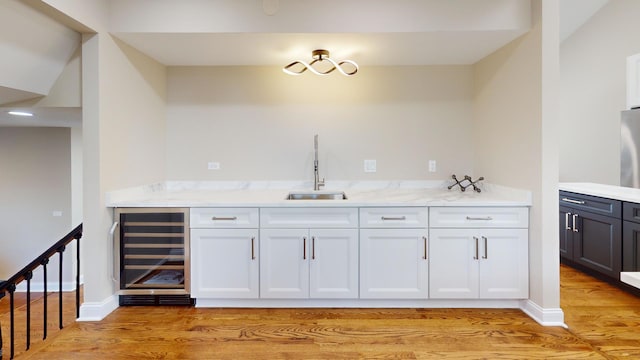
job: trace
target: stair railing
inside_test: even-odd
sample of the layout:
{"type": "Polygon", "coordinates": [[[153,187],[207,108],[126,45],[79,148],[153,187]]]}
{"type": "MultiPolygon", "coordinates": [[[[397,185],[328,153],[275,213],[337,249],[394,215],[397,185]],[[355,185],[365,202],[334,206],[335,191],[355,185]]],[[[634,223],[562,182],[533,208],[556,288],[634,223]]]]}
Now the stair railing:
{"type": "MultiPolygon", "coordinates": [[[[76,278],[75,291],[76,313],[76,318],[79,318],[80,302],[80,239],[82,236],[82,223],[74,229],[9,279],[4,281],[0,280],[0,299],[4,297],[8,291],[10,302],[10,359],[14,359],[14,347],[15,343],[14,334],[15,323],[14,322],[14,294],[16,290],[16,286],[23,281],[26,281],[27,288],[26,295],[26,350],[30,349],[31,309],[31,280],[33,276],[33,271],[41,266],[43,267],[44,287],[44,307],[43,318],[44,322],[43,337],[44,341],[47,337],[47,266],[49,259],[57,254],[59,254],[59,329],[63,329],[63,291],[62,287],[63,263],[63,254],[68,244],[74,240],[77,240],[76,278]]],[[[0,360],[3,358],[2,327],[0,323],[0,360]]]]}

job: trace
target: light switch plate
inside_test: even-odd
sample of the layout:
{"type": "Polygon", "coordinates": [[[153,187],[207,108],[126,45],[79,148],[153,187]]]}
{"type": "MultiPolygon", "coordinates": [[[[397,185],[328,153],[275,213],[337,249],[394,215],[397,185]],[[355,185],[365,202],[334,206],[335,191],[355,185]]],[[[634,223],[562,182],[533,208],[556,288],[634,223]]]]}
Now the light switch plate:
{"type": "Polygon", "coordinates": [[[377,163],[375,159],[370,159],[372,160],[364,160],[364,172],[376,172],[377,170],[377,163]]]}
{"type": "Polygon", "coordinates": [[[220,168],[220,163],[218,162],[208,162],[208,170],[219,170],[220,168]]]}

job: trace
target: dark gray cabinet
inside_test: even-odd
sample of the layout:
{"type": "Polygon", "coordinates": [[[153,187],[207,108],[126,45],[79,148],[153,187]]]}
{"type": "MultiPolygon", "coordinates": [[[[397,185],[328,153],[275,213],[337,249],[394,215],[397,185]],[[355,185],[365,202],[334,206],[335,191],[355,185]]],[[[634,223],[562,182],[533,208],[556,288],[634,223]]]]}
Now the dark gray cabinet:
{"type": "Polygon", "coordinates": [[[622,206],[622,201],[562,191],[560,191],[560,256],[566,262],[578,264],[618,281],[622,265],[622,222],[621,218],[622,206]]]}
{"type": "Polygon", "coordinates": [[[559,213],[560,213],[560,217],[559,221],[560,227],[560,255],[562,258],[572,260],[573,258],[573,231],[572,224],[574,224],[573,218],[572,209],[561,205],[559,213]]]}
{"type": "Polygon", "coordinates": [[[622,271],[640,271],[640,204],[637,203],[623,202],[623,227],[622,250],[622,271]]]}

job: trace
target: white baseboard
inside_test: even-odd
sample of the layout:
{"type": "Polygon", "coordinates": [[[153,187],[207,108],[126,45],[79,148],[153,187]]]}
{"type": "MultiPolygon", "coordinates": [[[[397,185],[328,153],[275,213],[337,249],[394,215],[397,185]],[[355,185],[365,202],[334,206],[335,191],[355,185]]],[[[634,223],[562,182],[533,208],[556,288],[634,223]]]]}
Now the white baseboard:
{"type": "Polygon", "coordinates": [[[521,304],[520,309],[525,313],[533,319],[540,324],[544,326],[555,326],[568,327],[564,322],[564,314],[562,308],[551,308],[549,309],[540,307],[539,305],[534,302],[530,300],[524,300],[521,304]]]}
{"type": "MultiPolygon", "coordinates": [[[[62,292],[74,291],[76,288],[76,284],[74,280],[70,282],[62,282],[62,292]]],[[[35,282],[31,281],[31,292],[44,292],[44,282],[35,282]]],[[[47,292],[59,292],[59,282],[47,282],[47,292]]],[[[27,292],[27,285],[25,280],[16,286],[16,292],[27,292]]]]}
{"type": "Polygon", "coordinates": [[[80,316],[76,321],[100,321],[112,312],[119,307],[118,295],[114,294],[101,302],[85,302],[81,304],[80,311],[80,316]]]}

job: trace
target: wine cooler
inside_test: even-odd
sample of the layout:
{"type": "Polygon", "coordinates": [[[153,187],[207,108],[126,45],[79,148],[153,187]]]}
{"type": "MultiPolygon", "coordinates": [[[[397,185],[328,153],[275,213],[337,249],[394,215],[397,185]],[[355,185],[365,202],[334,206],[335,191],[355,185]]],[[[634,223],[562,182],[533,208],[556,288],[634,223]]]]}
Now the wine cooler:
{"type": "Polygon", "coordinates": [[[115,253],[118,258],[114,259],[119,265],[119,299],[120,305],[191,305],[192,301],[189,295],[189,210],[182,208],[116,208],[115,213],[115,218],[119,225],[119,230],[114,245],[119,249],[115,253]]]}

